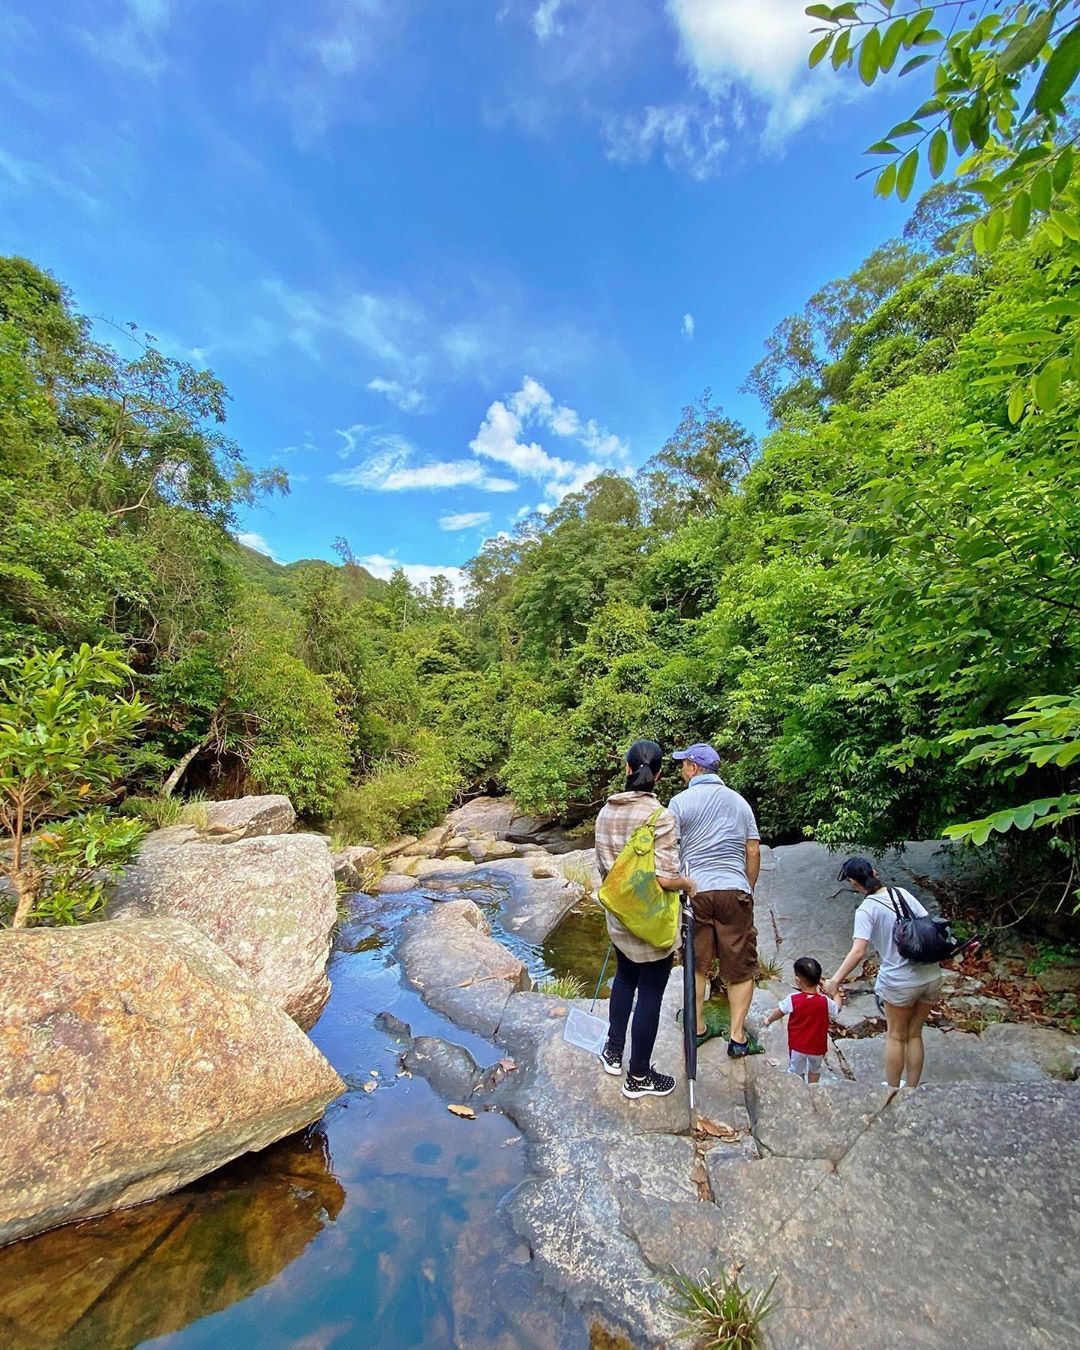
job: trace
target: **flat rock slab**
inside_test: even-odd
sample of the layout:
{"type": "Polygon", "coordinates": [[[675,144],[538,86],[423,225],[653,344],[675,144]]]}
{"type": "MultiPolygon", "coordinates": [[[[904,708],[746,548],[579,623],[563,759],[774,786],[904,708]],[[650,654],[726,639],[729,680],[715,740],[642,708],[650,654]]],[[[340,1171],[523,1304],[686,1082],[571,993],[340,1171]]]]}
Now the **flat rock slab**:
{"type": "Polygon", "coordinates": [[[408,980],[421,992],[426,1002],[468,1029],[492,1036],[499,1026],[508,999],[515,990],[528,988],[529,980],[525,965],[489,935],[487,923],[478,907],[470,899],[449,900],[405,922],[397,951],[408,980]]]}
{"type": "Polygon", "coordinates": [[[725,1258],[744,1262],[743,1281],[752,1288],[762,1288],[776,1276],[777,1310],[766,1324],[768,1345],[785,1349],[820,1346],[823,1320],[828,1322],[830,1343],[841,1347],[880,1346],[888,1350],[948,1346],[971,1350],[999,1350],[1003,1347],[1062,1347],[1080,1344],[1080,1308],[1076,1299],[1075,1256],[1080,1235],[1080,1090],[1074,1084],[1013,1084],[977,1086],[943,1085],[902,1092],[871,1121],[832,1170],[813,1172],[819,1183],[807,1193],[794,1189],[791,1160],[764,1160],[746,1173],[755,1186],[735,1202],[764,1220],[750,1233],[743,1224],[733,1231],[725,1258]]]}
{"type": "Polygon", "coordinates": [[[345,1086],[314,1045],[211,940],[183,921],[159,918],[0,934],[0,1006],[4,1011],[4,1034],[0,1042],[0,1243],[167,1194],[250,1149],[260,1149],[316,1119],[345,1086]]]}
{"type": "Polygon", "coordinates": [[[315,835],[295,834],[242,839],[229,844],[159,841],[151,834],[135,862],[119,879],[107,911],[112,918],[165,917],[185,919],[217,943],[253,981],[263,994],[306,1029],[314,1024],[330,993],[326,970],[337,912],[337,895],[331,854],[324,838],[315,835]]]}
{"type": "MultiPolygon", "coordinates": [[[[1025,1053],[1022,1041],[1009,1045],[1006,1040],[996,1043],[976,1034],[925,1027],[923,1033],[925,1056],[922,1084],[941,1083],[966,1083],[1045,1080],[1049,1076],[1040,1066],[1033,1054],[1025,1053]]],[[[850,1039],[837,1042],[836,1047],[844,1063],[859,1081],[880,1083],[884,1076],[884,1035],[861,1039],[850,1039]]]]}
{"type": "Polygon", "coordinates": [[[285,795],[271,794],[256,796],[248,796],[234,800],[208,803],[206,834],[214,836],[224,835],[236,839],[288,833],[296,821],[296,813],[289,799],[285,795]]]}

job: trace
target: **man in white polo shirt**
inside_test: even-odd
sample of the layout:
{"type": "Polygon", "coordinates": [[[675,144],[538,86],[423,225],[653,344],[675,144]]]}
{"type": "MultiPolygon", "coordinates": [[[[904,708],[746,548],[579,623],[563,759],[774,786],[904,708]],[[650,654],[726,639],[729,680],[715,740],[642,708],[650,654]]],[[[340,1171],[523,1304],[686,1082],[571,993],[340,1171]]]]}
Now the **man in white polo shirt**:
{"type": "Polygon", "coordinates": [[[744,1027],[758,969],[757,935],[753,920],[753,892],[760,870],[760,836],[752,810],[746,801],[719,777],[720,757],[712,746],[699,742],[672,756],[680,764],[686,789],[673,797],[669,805],[678,819],[682,871],[694,881],[698,891],[692,902],[695,921],[696,1029],[700,1044],[709,1035],[703,1016],[705,987],[712,962],[718,960],[720,977],[726,986],[731,1015],[728,1055],[736,1059],[749,1053],[744,1027]]]}

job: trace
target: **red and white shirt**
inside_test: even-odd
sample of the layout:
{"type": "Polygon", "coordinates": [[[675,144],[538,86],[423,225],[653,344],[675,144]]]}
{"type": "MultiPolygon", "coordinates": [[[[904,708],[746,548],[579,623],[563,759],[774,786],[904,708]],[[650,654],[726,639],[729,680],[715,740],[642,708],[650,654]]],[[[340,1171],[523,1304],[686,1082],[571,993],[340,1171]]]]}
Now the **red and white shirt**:
{"type": "Polygon", "coordinates": [[[822,993],[809,993],[798,991],[787,996],[779,1005],[780,1010],[788,1017],[788,1043],[790,1051],[822,1057],[827,1051],[829,1019],[839,1014],[840,1008],[836,1002],[822,993]]]}

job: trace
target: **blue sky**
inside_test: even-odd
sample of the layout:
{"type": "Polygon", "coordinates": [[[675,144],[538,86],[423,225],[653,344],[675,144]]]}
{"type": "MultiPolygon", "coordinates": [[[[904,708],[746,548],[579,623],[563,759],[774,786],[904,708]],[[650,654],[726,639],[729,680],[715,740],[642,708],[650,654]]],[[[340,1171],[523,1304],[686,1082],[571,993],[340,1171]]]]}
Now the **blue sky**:
{"type": "Polygon", "coordinates": [[[879,202],[856,176],[864,146],[922,97],[919,88],[867,92],[827,71],[808,73],[802,0],[79,0],[7,0],[0,24],[0,249],[25,254],[73,287],[78,307],[102,320],[139,322],[167,352],[211,366],[234,395],[229,428],[254,465],[284,464],[293,493],[249,513],[242,530],[281,560],[332,555],[338,534],[379,574],[400,561],[415,580],[455,568],[531,508],[549,507],[602,466],[628,470],[651,456],[706,385],[729,412],[761,430],[760,408],[737,389],[775,323],[901,226],[903,207],[879,202]]]}

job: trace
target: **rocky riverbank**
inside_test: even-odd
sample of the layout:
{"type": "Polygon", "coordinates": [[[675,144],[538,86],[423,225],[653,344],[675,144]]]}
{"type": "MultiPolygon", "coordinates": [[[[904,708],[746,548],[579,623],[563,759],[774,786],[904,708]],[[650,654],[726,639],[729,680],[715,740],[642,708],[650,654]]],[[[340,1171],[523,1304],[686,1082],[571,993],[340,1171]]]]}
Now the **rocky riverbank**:
{"type": "MultiPolygon", "coordinates": [[[[685,1089],[662,1101],[628,1102],[593,1059],[562,1039],[568,1002],[522,988],[522,974],[466,898],[420,911],[407,925],[399,953],[410,981],[460,1025],[485,1031],[515,1068],[501,1078],[476,1072],[446,1045],[411,1046],[407,1062],[447,1093],[508,1112],[528,1138],[534,1178],[511,1201],[511,1218],[547,1282],[597,1322],[643,1346],[669,1341],[676,1329],[659,1291],[668,1272],[738,1267],[752,1289],[776,1280],[779,1306],[766,1326],[771,1346],[814,1346],[823,1336],[843,1347],[955,1344],[977,1350],[1076,1343],[1080,1327],[1067,1257],[1078,1239],[1076,1210],[1053,1199],[1072,1190],[1080,1161],[1080,1086],[1075,1081],[1080,1045],[1064,1033],[1009,1023],[989,1025],[981,1036],[953,1029],[928,1032],[925,1086],[895,1094],[881,1088],[881,1037],[832,1040],[826,1086],[814,1090],[784,1073],[783,1029],[767,1032],[765,1056],[730,1062],[717,1041],[700,1052],[698,1106],[706,1126],[692,1133],[685,1089]]],[[[756,905],[763,956],[775,958],[783,976],[803,953],[836,963],[850,945],[851,898],[834,898],[837,860],[813,844],[766,852],[756,905]]],[[[675,979],[666,996],[656,1062],[678,1072],[682,1043],[674,1020],[682,995],[675,979]]],[[[944,865],[933,846],[915,846],[886,863],[905,884],[944,865]]],[[[757,992],[752,1019],[760,1019],[786,987],[780,981],[757,992]]],[[[465,897],[481,868],[455,869],[450,885],[465,897]]],[[[571,864],[576,875],[592,862],[585,854],[571,864]]]]}

